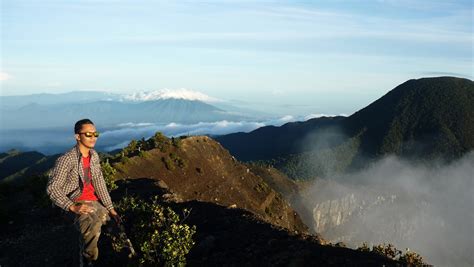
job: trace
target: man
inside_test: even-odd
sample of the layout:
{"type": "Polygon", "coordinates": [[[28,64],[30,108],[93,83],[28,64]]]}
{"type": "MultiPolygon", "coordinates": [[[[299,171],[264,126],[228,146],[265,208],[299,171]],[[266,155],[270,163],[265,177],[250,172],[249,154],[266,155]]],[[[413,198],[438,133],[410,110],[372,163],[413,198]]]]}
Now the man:
{"type": "Polygon", "coordinates": [[[75,224],[81,234],[81,247],[82,255],[86,260],[90,264],[98,258],[98,251],[97,244],[101,231],[102,225],[112,217],[119,223],[120,218],[114,208],[103,177],[97,152],[93,149],[99,135],[92,121],[88,119],[84,119],[77,122],[74,127],[75,137],[77,144],[69,151],[57,159],[54,167],[50,174],[50,179],[47,186],[47,192],[53,203],[68,212],[75,214],[75,224]]]}

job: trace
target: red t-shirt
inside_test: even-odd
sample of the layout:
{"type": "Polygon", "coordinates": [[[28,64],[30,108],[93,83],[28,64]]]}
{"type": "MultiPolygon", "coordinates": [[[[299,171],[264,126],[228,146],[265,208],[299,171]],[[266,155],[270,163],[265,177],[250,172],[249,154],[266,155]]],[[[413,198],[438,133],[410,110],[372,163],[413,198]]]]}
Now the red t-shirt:
{"type": "Polygon", "coordinates": [[[82,194],[75,200],[78,201],[85,200],[94,201],[98,200],[97,196],[95,194],[95,190],[92,184],[92,177],[90,165],[90,155],[87,157],[82,157],[83,168],[84,174],[83,189],[82,194]]]}

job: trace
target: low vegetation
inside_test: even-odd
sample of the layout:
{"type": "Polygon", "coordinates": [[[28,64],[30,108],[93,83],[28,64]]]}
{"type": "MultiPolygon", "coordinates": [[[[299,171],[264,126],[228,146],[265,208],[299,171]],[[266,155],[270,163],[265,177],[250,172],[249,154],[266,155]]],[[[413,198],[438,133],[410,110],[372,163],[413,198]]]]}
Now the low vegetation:
{"type": "Polygon", "coordinates": [[[105,160],[105,161],[101,163],[101,167],[104,179],[106,183],[108,190],[111,191],[117,188],[117,186],[114,179],[114,176],[116,173],[117,172],[115,168],[111,166],[108,159],[105,160]]]}
{"type": "Polygon", "coordinates": [[[181,140],[187,137],[168,138],[160,132],[156,132],[152,137],[147,140],[143,138],[139,140],[133,140],[124,148],[114,156],[107,158],[108,162],[102,164],[108,164],[105,170],[110,171],[110,168],[116,164],[120,164],[124,165],[130,162],[130,158],[137,156],[144,158],[149,158],[151,154],[147,151],[158,148],[161,152],[166,154],[161,159],[167,170],[174,170],[176,166],[180,168],[185,168],[188,164],[174,152],[169,152],[181,148],[181,140]]]}
{"type": "Polygon", "coordinates": [[[425,264],[423,257],[418,254],[418,253],[411,251],[407,248],[405,253],[398,249],[392,244],[384,244],[374,245],[371,249],[367,243],[363,243],[357,250],[365,252],[369,252],[384,256],[389,258],[400,262],[406,266],[429,266],[426,262],[425,264]]]}
{"type": "MultiPolygon", "coordinates": [[[[137,264],[141,266],[184,266],[186,263],[186,256],[194,245],[193,236],[196,232],[196,227],[187,225],[183,222],[189,213],[186,209],[183,212],[183,219],[169,207],[165,207],[159,204],[156,197],[149,202],[130,196],[125,196],[116,206],[118,212],[123,215],[125,224],[129,230],[129,236],[137,251],[137,264]]],[[[113,243],[113,248],[118,252],[124,247],[123,240],[112,237],[113,243]]]]}

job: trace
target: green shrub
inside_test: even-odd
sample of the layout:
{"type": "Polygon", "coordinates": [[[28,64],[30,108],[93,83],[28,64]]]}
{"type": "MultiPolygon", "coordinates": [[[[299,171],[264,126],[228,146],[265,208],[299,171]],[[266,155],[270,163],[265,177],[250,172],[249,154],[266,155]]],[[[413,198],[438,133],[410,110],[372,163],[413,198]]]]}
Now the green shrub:
{"type": "Polygon", "coordinates": [[[185,168],[187,165],[184,159],[183,159],[176,154],[174,153],[170,153],[169,155],[172,162],[178,166],[180,168],[185,168]]]}
{"type": "Polygon", "coordinates": [[[151,139],[151,143],[152,143],[154,148],[159,148],[160,151],[164,153],[166,153],[167,150],[168,152],[168,147],[170,143],[168,138],[160,132],[156,132],[154,136],[151,139]]]}
{"type": "MultiPolygon", "coordinates": [[[[185,224],[175,212],[171,208],[160,205],[156,197],[149,202],[134,197],[126,196],[116,206],[119,213],[124,215],[124,222],[129,230],[129,237],[137,250],[137,259],[139,265],[152,266],[184,266],[186,263],[186,256],[195,243],[192,238],[196,231],[196,227],[185,224]]],[[[114,249],[118,250],[121,244],[113,244],[114,249]]],[[[189,216],[189,211],[184,210],[184,217],[189,216]]],[[[117,240],[112,241],[117,243],[117,240]]]]}
{"type": "Polygon", "coordinates": [[[111,166],[108,160],[104,161],[106,162],[101,163],[101,167],[103,176],[106,184],[109,191],[111,191],[117,188],[118,187],[115,182],[114,177],[114,176],[116,173],[117,172],[116,169],[111,166]]]}
{"type": "Polygon", "coordinates": [[[162,161],[165,165],[166,169],[170,170],[170,171],[175,169],[175,167],[173,161],[169,158],[162,157],[161,159],[162,161]]]}
{"type": "Polygon", "coordinates": [[[146,158],[150,155],[149,152],[141,150],[140,152],[139,150],[138,156],[142,158],[146,158]]]}
{"type": "Polygon", "coordinates": [[[172,143],[173,146],[179,149],[181,146],[181,138],[176,138],[172,137],[171,139],[172,143]]]}
{"type": "Polygon", "coordinates": [[[179,168],[182,168],[180,169],[186,168],[187,165],[184,159],[180,158],[177,158],[175,161],[179,168]]]}
{"type": "Polygon", "coordinates": [[[127,156],[123,156],[125,157],[121,157],[120,160],[121,163],[124,164],[128,163],[130,160],[127,156]]]}

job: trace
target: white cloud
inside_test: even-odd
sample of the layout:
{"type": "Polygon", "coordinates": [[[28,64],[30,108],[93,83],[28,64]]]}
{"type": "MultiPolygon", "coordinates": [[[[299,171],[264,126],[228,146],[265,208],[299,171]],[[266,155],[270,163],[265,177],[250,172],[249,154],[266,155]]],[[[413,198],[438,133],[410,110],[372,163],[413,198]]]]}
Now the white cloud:
{"type": "Polygon", "coordinates": [[[284,121],[286,122],[294,120],[294,117],[291,115],[287,115],[282,117],[281,116],[280,121],[284,121]]]}
{"type": "Polygon", "coordinates": [[[235,122],[223,120],[224,121],[210,122],[202,122],[195,124],[185,125],[187,124],[172,123],[159,125],[151,123],[126,123],[118,125],[123,128],[106,131],[102,133],[103,140],[109,140],[109,144],[114,144],[106,148],[106,150],[112,150],[122,148],[128,144],[131,139],[139,139],[143,137],[148,138],[157,132],[161,132],[169,137],[173,136],[194,135],[222,135],[237,132],[249,132],[261,127],[266,126],[266,124],[262,122],[247,122],[243,121],[239,122],[235,122]]]}
{"type": "Polygon", "coordinates": [[[274,90],[270,93],[273,95],[277,96],[281,96],[285,95],[286,92],[283,90],[274,90]]]}
{"type": "Polygon", "coordinates": [[[130,122],[126,123],[122,123],[117,126],[122,127],[129,127],[131,128],[136,127],[140,127],[151,126],[154,124],[152,123],[135,123],[130,122]]]}
{"type": "Polygon", "coordinates": [[[207,95],[197,91],[182,88],[180,89],[165,89],[150,91],[146,91],[138,92],[124,96],[122,100],[129,101],[139,102],[144,101],[149,101],[165,99],[177,99],[192,100],[196,100],[206,102],[217,102],[221,100],[207,95]]]}
{"type": "Polygon", "coordinates": [[[60,87],[64,85],[60,82],[52,82],[45,85],[48,87],[60,87]]]}
{"type": "MultiPolygon", "coordinates": [[[[469,22],[472,16],[471,12],[467,12],[461,7],[457,6],[448,16],[425,18],[387,17],[382,14],[360,14],[352,12],[338,11],[326,11],[309,7],[290,7],[280,6],[254,12],[263,16],[291,19],[298,21],[305,21],[309,24],[314,24],[310,31],[300,32],[279,32],[270,34],[280,34],[283,40],[290,38],[295,39],[301,38],[308,39],[363,38],[378,38],[388,40],[403,40],[413,42],[415,41],[420,42],[468,44],[472,43],[474,37],[471,33],[465,30],[460,30],[457,24],[461,22],[469,22]]],[[[411,3],[410,8],[417,9],[422,7],[426,8],[429,1],[425,1],[421,4],[413,1],[404,1],[402,6],[407,6],[411,3]]],[[[455,7],[450,5],[445,6],[442,1],[432,5],[427,9],[434,10],[444,10],[455,7]]],[[[398,1],[386,1],[393,5],[398,1]]]]}
{"type": "Polygon", "coordinates": [[[174,136],[174,137],[186,135],[222,135],[239,132],[250,132],[264,126],[279,126],[291,122],[308,120],[308,118],[313,118],[331,115],[319,114],[312,114],[305,116],[297,116],[287,115],[277,118],[264,121],[227,121],[227,120],[212,122],[202,122],[194,124],[184,124],[176,123],[160,124],[141,122],[143,123],[124,123],[117,125],[120,128],[106,131],[101,134],[103,140],[107,140],[108,145],[105,150],[112,150],[122,148],[128,144],[130,140],[135,139],[148,138],[157,132],[161,132],[168,137],[174,136]]]}
{"type": "Polygon", "coordinates": [[[4,72],[1,72],[0,70],[0,81],[5,81],[10,79],[11,77],[10,75],[4,72]]]}

